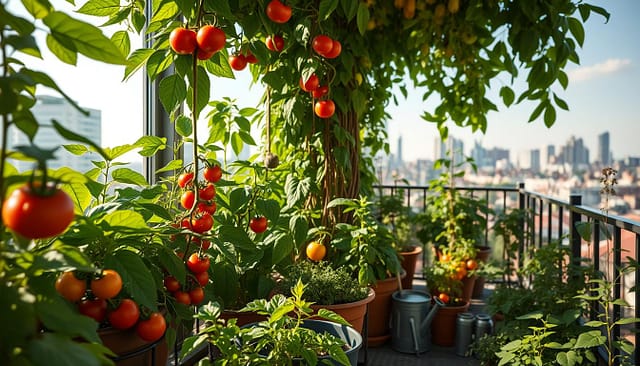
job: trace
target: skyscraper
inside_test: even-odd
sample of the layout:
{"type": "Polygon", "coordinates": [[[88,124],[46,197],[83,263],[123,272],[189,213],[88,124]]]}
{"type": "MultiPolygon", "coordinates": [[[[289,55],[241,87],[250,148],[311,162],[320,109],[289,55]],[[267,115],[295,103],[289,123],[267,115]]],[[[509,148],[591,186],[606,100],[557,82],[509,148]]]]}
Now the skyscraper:
{"type": "MultiPolygon", "coordinates": [[[[72,106],[66,99],[50,96],[38,96],[36,104],[31,111],[40,125],[34,140],[34,144],[41,148],[50,149],[59,147],[54,153],[56,159],[48,162],[48,167],[54,169],[62,167],[68,167],[83,172],[87,171],[93,167],[91,160],[96,158],[95,154],[92,158],[88,155],[76,156],[63,149],[62,145],[71,143],[60,136],[52,126],[51,120],[55,120],[68,129],[89,139],[100,146],[101,142],[101,111],[94,109],[82,108],[90,114],[85,115],[72,106]]],[[[12,126],[9,131],[8,138],[9,146],[13,148],[20,145],[29,145],[30,141],[23,132],[12,126]]],[[[12,161],[17,169],[21,171],[33,168],[33,163],[26,161],[12,161]]]]}
{"type": "Polygon", "coordinates": [[[598,154],[597,159],[603,166],[607,166],[611,164],[610,158],[611,154],[610,149],[610,136],[608,131],[598,135],[598,154]]]}

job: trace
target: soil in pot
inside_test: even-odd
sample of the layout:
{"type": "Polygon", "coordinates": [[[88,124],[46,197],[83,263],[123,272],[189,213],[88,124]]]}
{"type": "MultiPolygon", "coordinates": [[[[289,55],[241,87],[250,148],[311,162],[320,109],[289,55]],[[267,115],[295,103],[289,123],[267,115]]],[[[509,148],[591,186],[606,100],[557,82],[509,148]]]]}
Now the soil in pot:
{"type": "Polygon", "coordinates": [[[322,308],[328,309],[333,311],[340,315],[351,324],[353,328],[361,334],[363,329],[364,320],[367,309],[367,305],[375,299],[376,295],[375,291],[373,289],[369,289],[369,293],[366,298],[355,302],[342,304],[328,305],[322,305],[314,304],[310,307],[316,312],[322,308]]]}

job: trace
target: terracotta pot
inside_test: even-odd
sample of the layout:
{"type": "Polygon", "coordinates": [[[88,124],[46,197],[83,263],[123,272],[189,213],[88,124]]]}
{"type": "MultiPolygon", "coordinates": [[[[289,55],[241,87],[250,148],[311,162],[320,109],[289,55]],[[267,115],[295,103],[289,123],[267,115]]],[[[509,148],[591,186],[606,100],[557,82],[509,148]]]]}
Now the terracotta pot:
{"type": "MultiPolygon", "coordinates": [[[[475,282],[472,294],[472,298],[476,299],[478,298],[482,298],[484,289],[485,279],[483,276],[478,276],[475,282]]],[[[485,246],[478,247],[476,258],[478,262],[488,263],[487,262],[491,254],[491,247],[485,246]]]]}
{"type": "Polygon", "coordinates": [[[351,324],[352,327],[361,334],[362,334],[364,319],[367,309],[367,304],[371,303],[376,297],[376,292],[370,287],[368,295],[365,299],[350,303],[330,305],[322,305],[314,304],[310,306],[316,312],[320,309],[324,308],[325,309],[331,310],[340,315],[351,324]]]}
{"type": "MultiPolygon", "coordinates": [[[[368,347],[374,347],[381,346],[391,338],[390,330],[390,319],[392,300],[392,294],[399,289],[399,282],[397,277],[391,277],[384,280],[377,281],[373,288],[375,292],[375,299],[370,303],[368,316],[367,341],[368,347]]],[[[403,273],[401,276],[402,279],[407,274],[403,273]]]]}
{"type": "Polygon", "coordinates": [[[98,330],[98,334],[105,346],[111,350],[117,355],[114,361],[117,366],[145,366],[166,365],[169,353],[169,348],[164,338],[152,343],[143,340],[136,335],[135,327],[125,330],[121,330],[110,327],[98,330]],[[140,350],[140,354],[130,357],[127,355],[135,353],[140,350]]]}
{"type": "Polygon", "coordinates": [[[431,325],[431,340],[432,344],[445,347],[452,347],[455,343],[456,320],[458,313],[467,312],[470,304],[468,301],[460,305],[454,305],[442,307],[438,310],[433,319],[431,325]]]}
{"type": "Polygon", "coordinates": [[[462,301],[468,302],[471,300],[474,289],[475,283],[477,278],[476,274],[472,276],[465,276],[462,280],[462,290],[461,297],[462,301]]]}
{"type": "Polygon", "coordinates": [[[407,251],[403,251],[399,253],[402,258],[402,267],[406,273],[406,276],[402,279],[401,283],[403,289],[412,289],[413,284],[413,280],[418,260],[423,250],[422,246],[413,246],[411,250],[407,251]]]}

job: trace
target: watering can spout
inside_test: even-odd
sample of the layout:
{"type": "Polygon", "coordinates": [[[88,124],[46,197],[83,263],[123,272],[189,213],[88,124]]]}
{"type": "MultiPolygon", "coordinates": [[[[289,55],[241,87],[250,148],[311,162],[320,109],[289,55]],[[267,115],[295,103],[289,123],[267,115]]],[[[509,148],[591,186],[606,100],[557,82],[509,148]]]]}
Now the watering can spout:
{"type": "Polygon", "coordinates": [[[434,304],[432,308],[430,310],[428,314],[423,320],[420,325],[421,328],[426,328],[430,327],[432,321],[439,308],[445,306],[445,303],[436,296],[433,296],[434,304]]]}

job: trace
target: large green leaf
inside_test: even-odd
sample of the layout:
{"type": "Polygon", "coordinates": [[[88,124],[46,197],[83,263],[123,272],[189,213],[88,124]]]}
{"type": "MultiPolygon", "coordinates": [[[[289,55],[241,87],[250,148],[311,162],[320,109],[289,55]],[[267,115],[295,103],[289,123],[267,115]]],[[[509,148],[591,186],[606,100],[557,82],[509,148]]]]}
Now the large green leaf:
{"type": "Polygon", "coordinates": [[[89,0],[79,9],[77,11],[78,13],[96,16],[102,17],[105,16],[112,16],[118,13],[120,9],[120,0],[89,0]]]}
{"type": "Polygon", "coordinates": [[[140,173],[129,168],[120,168],[112,171],[112,177],[114,181],[126,184],[133,184],[139,186],[144,186],[148,185],[146,178],[140,173]]]}
{"type": "Polygon", "coordinates": [[[319,18],[320,20],[324,20],[328,19],[335,10],[339,4],[339,0],[321,0],[320,4],[319,5],[319,18]]]}
{"type": "Polygon", "coordinates": [[[249,251],[255,251],[255,244],[247,234],[247,232],[241,228],[235,226],[229,225],[222,225],[219,230],[219,236],[220,240],[231,243],[237,248],[242,250],[249,251]]]}
{"type": "MultiPolygon", "coordinates": [[[[148,59],[153,55],[155,51],[152,49],[141,48],[136,50],[131,54],[127,60],[125,69],[124,80],[127,80],[133,73],[139,69],[144,66],[148,59]]],[[[162,52],[161,50],[156,52],[162,52]]]]}
{"type": "Polygon", "coordinates": [[[216,296],[221,298],[222,301],[227,308],[235,304],[238,298],[239,292],[239,278],[234,265],[227,262],[219,262],[212,266],[212,272],[213,270],[212,278],[214,282],[213,289],[216,296]]]}
{"type": "Polygon", "coordinates": [[[86,56],[95,60],[111,64],[117,64],[124,65],[126,60],[120,49],[113,44],[98,28],[88,23],[75,19],[64,13],[60,12],[52,12],[43,19],[44,24],[49,27],[53,35],[57,34],[63,36],[72,41],[78,52],[86,56]]]}
{"type": "Polygon", "coordinates": [[[45,298],[35,303],[37,313],[39,318],[43,323],[46,328],[65,335],[73,337],[81,337],[89,341],[96,342],[100,342],[97,332],[98,324],[91,318],[83,316],[76,312],[65,300],[60,297],[45,298]]]}
{"type": "Polygon", "coordinates": [[[361,35],[364,35],[367,29],[368,21],[369,23],[370,15],[369,10],[366,3],[364,2],[360,2],[357,13],[357,23],[358,29],[361,35]]]}
{"type": "Polygon", "coordinates": [[[117,229],[133,229],[131,230],[139,229],[146,230],[148,227],[146,222],[140,213],[130,210],[118,210],[109,213],[103,217],[104,222],[108,223],[112,228],[117,229]]]}
{"type": "Polygon", "coordinates": [[[101,363],[97,356],[92,353],[75,340],[63,336],[55,333],[46,332],[28,344],[28,355],[34,365],[42,365],[57,366],[72,365],[101,366],[101,363]]]}
{"type": "Polygon", "coordinates": [[[143,136],[134,143],[135,146],[141,148],[139,154],[146,157],[155,155],[159,151],[167,148],[167,137],[149,136],[143,136]]]}
{"type": "Polygon", "coordinates": [[[294,249],[294,245],[293,238],[289,235],[282,233],[276,237],[273,245],[272,258],[272,263],[276,264],[280,262],[289,256],[290,256],[294,249]]]}
{"type": "Polygon", "coordinates": [[[163,247],[163,248],[159,253],[159,260],[163,267],[182,284],[186,284],[186,271],[184,263],[175,253],[167,248],[163,247]]]}
{"type": "Polygon", "coordinates": [[[108,256],[105,262],[105,268],[115,269],[122,278],[124,288],[137,303],[153,311],[157,311],[157,307],[158,301],[156,287],[153,277],[149,269],[139,255],[129,250],[119,250],[112,256],[108,256]]]}
{"type": "Polygon", "coordinates": [[[183,78],[176,74],[165,77],[159,84],[159,97],[166,111],[170,113],[174,111],[185,99],[187,95],[187,91],[186,84],[183,78]]]}

